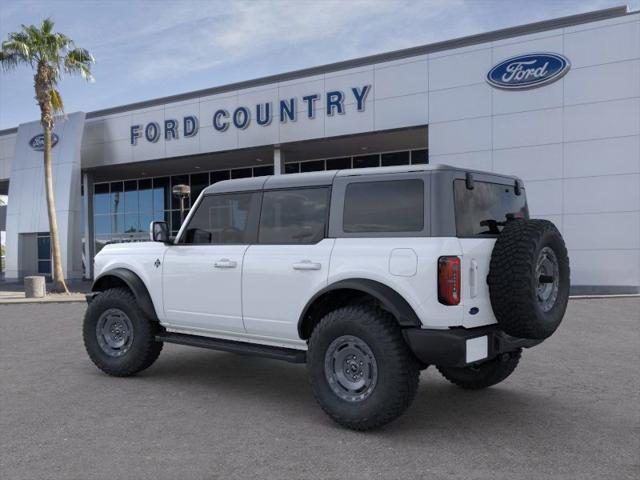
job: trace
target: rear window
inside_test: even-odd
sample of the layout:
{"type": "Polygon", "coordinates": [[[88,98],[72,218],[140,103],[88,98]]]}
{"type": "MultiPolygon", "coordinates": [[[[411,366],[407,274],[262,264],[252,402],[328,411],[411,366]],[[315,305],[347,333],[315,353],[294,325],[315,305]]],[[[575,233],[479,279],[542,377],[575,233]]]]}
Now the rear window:
{"type": "Polygon", "coordinates": [[[348,233],[399,232],[421,232],[424,228],[424,182],[419,179],[350,183],[346,188],[343,221],[343,232],[348,233]]]}
{"type": "Polygon", "coordinates": [[[454,180],[454,187],[456,227],[457,236],[498,235],[508,217],[528,218],[528,211],[525,194],[515,195],[514,186],[475,181],[473,190],[466,189],[466,182],[462,180],[454,180]]]}

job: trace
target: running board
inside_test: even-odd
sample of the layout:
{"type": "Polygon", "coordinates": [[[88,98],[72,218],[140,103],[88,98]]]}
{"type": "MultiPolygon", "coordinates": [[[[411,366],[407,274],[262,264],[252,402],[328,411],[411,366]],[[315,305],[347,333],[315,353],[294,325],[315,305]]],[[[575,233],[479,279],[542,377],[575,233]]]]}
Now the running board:
{"type": "Polygon", "coordinates": [[[306,352],[304,351],[281,347],[267,346],[258,344],[206,337],[176,333],[165,332],[156,336],[156,341],[159,341],[222,351],[244,355],[255,356],[285,361],[293,363],[306,363],[306,352]]]}

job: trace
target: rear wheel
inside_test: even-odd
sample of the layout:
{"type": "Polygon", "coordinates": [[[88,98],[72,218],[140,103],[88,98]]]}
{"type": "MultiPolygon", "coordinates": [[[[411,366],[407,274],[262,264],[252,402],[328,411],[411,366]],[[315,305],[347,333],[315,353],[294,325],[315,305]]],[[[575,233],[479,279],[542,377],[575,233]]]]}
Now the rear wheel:
{"type": "Polygon", "coordinates": [[[307,357],[307,367],[308,375],[315,397],[325,412],[340,425],[357,430],[367,430],[379,427],[393,420],[402,414],[411,403],[417,390],[419,375],[419,366],[404,341],[395,320],[389,313],[369,305],[356,305],[340,308],[326,315],[312,332],[307,357]]]}
{"type": "Polygon", "coordinates": [[[458,368],[454,367],[437,367],[441,374],[452,383],[466,389],[482,389],[492,386],[501,382],[513,373],[519,362],[521,355],[521,349],[516,351],[502,354],[491,360],[475,366],[463,367],[458,368]]]}
{"type": "Polygon", "coordinates": [[[83,336],[85,347],[90,358],[97,367],[106,373],[115,376],[131,376],[151,366],[159,356],[163,343],[155,341],[155,336],[159,329],[158,323],[148,318],[137,305],[136,300],[132,293],[125,289],[118,288],[107,290],[97,295],[89,305],[85,314],[83,329],[83,336]]]}

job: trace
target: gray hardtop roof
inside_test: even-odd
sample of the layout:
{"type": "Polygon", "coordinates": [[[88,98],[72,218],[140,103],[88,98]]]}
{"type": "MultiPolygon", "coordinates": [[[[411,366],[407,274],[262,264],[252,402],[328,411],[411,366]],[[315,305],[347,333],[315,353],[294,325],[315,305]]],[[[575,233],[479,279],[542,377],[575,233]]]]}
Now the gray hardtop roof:
{"type": "Polygon", "coordinates": [[[335,178],[342,177],[370,176],[374,177],[378,175],[398,173],[444,171],[465,173],[469,172],[484,176],[514,180],[521,180],[514,176],[485,171],[462,168],[443,164],[431,164],[429,165],[414,165],[350,169],[288,174],[227,180],[218,182],[206,188],[203,193],[207,194],[276,189],[299,187],[329,186],[333,184],[335,178]]]}

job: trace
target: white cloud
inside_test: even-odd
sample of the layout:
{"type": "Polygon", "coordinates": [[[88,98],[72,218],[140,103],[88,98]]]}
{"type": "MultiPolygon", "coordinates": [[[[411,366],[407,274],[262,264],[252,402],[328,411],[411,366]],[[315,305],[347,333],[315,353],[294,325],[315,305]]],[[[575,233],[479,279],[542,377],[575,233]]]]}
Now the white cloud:
{"type": "Polygon", "coordinates": [[[340,45],[340,58],[361,55],[363,45],[370,50],[387,50],[409,46],[410,38],[430,36],[416,29],[418,18],[425,26],[432,18],[461,7],[463,0],[432,0],[428,2],[355,0],[349,1],[265,1],[258,2],[241,1],[229,3],[179,3],[158,13],[157,18],[135,30],[117,35],[110,41],[99,45],[100,49],[125,44],[133,47],[128,52],[132,57],[129,72],[142,81],[158,77],[173,77],[238,62],[267,53],[311,46],[317,52],[340,45]],[[411,28],[399,30],[395,27],[409,22],[411,28]]]}

